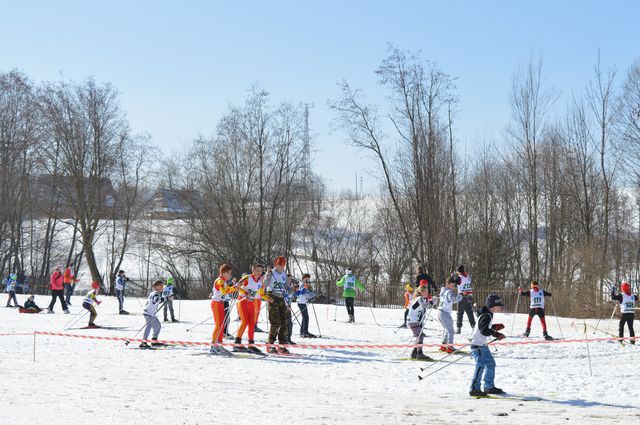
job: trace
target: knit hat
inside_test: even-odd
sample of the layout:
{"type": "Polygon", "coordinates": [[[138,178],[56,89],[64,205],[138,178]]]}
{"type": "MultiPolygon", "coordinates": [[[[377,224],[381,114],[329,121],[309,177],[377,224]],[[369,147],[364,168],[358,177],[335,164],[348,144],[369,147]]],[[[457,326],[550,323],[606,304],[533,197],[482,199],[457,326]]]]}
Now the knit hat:
{"type": "Polygon", "coordinates": [[[168,277],[166,281],[167,283],[167,285],[173,285],[174,283],[174,279],[171,275],[170,277],[168,277]]]}
{"type": "Polygon", "coordinates": [[[486,305],[489,310],[493,307],[500,306],[504,306],[501,299],[498,295],[494,294],[490,294],[487,298],[486,301],[486,305]]]}
{"type": "Polygon", "coordinates": [[[411,284],[407,284],[405,287],[405,290],[408,292],[413,292],[413,286],[412,288],[411,284]]]}
{"type": "Polygon", "coordinates": [[[465,271],[464,265],[461,264],[457,269],[457,272],[460,273],[464,273],[465,271]]]}
{"type": "Polygon", "coordinates": [[[631,285],[628,283],[630,282],[622,282],[621,287],[622,292],[623,292],[627,295],[631,295],[631,285]]]}
{"type": "Polygon", "coordinates": [[[421,281],[420,279],[419,286],[426,286],[428,285],[428,281],[426,279],[422,279],[421,281]]]}
{"type": "Polygon", "coordinates": [[[94,289],[96,289],[100,288],[100,283],[95,281],[93,283],[92,281],[91,287],[94,289]]]}

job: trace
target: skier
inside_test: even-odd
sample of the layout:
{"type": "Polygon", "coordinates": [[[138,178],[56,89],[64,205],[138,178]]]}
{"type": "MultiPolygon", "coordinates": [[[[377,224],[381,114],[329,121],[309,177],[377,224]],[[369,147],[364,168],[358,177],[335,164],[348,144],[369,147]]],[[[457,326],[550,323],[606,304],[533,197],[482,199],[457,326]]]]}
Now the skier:
{"type": "Polygon", "coordinates": [[[52,298],[48,308],[48,314],[54,314],[53,308],[56,302],[56,298],[59,298],[64,313],[69,315],[69,311],[63,296],[63,274],[61,270],[61,266],[56,266],[51,276],[50,281],[50,287],[52,298]]]}
{"type": "Polygon", "coordinates": [[[5,288],[8,295],[8,299],[7,302],[6,307],[20,307],[17,300],[15,288],[16,290],[17,275],[14,273],[10,273],[7,277],[5,281],[5,288]],[[11,306],[12,299],[14,303],[14,306],[11,306]]]}
{"type": "Polygon", "coordinates": [[[284,345],[288,343],[290,339],[288,333],[288,321],[290,314],[290,305],[287,299],[290,289],[287,284],[286,261],[285,257],[279,256],[274,261],[275,269],[269,269],[265,275],[264,280],[265,291],[267,295],[269,323],[270,327],[267,342],[267,352],[275,354],[290,354],[284,345]],[[278,342],[278,348],[273,345],[277,336],[278,342]]]}
{"type": "Polygon", "coordinates": [[[463,297],[460,293],[455,296],[453,290],[456,284],[456,279],[452,276],[441,290],[438,308],[438,317],[444,331],[442,344],[439,350],[451,353],[455,351],[453,346],[454,334],[453,320],[451,316],[454,303],[460,303],[463,297]]]}
{"type": "MultiPolygon", "coordinates": [[[[620,308],[621,314],[619,324],[619,337],[624,338],[624,327],[626,323],[628,326],[631,344],[635,344],[635,334],[633,325],[635,312],[635,305],[638,299],[638,296],[631,293],[631,285],[627,282],[622,282],[621,287],[621,293],[617,293],[616,289],[612,287],[611,294],[612,300],[620,302],[620,308]]],[[[622,339],[620,342],[623,343],[622,339]]]]}
{"type": "Polygon", "coordinates": [[[20,314],[21,313],[39,313],[43,310],[39,307],[38,307],[34,300],[35,299],[34,295],[29,295],[28,299],[25,302],[24,307],[19,309],[20,314]]]}
{"type": "Polygon", "coordinates": [[[163,290],[163,296],[166,300],[164,304],[163,310],[164,316],[164,321],[167,322],[168,320],[167,310],[169,310],[172,322],[179,322],[175,318],[173,304],[173,300],[175,296],[174,278],[171,276],[167,278],[166,285],[163,290]]]}
{"type": "Polygon", "coordinates": [[[347,268],[344,276],[339,280],[335,283],[339,287],[343,287],[343,297],[345,301],[345,305],[349,316],[349,323],[354,323],[355,319],[354,315],[355,313],[354,309],[354,305],[356,293],[356,287],[362,291],[366,290],[364,286],[353,274],[351,268],[347,268]]]}
{"type": "Polygon", "coordinates": [[[74,291],[75,285],[79,280],[75,278],[74,269],[74,264],[72,261],[65,270],[63,277],[63,283],[64,287],[65,299],[67,305],[72,305],[70,301],[74,291]]]}
{"type": "MultiPolygon", "coordinates": [[[[433,307],[433,303],[428,299],[429,295],[428,288],[425,286],[417,287],[415,299],[411,303],[408,309],[408,325],[417,339],[415,343],[419,345],[423,344],[424,338],[423,325],[426,309],[433,307]]],[[[434,360],[423,354],[423,347],[414,347],[411,354],[411,358],[413,359],[429,361],[434,360]]]]}
{"type": "Polygon", "coordinates": [[[100,328],[95,324],[95,320],[97,317],[97,313],[94,306],[94,301],[98,306],[102,303],[97,299],[97,295],[99,295],[100,289],[100,282],[91,282],[92,289],[88,292],[83,301],[82,307],[87,310],[88,310],[90,314],[89,319],[88,328],[100,328]]]}
{"type": "Polygon", "coordinates": [[[409,284],[408,283],[405,287],[404,298],[404,317],[403,324],[399,327],[404,328],[408,327],[407,326],[407,318],[409,311],[409,307],[411,303],[413,296],[413,287],[409,284]]]}
{"type": "Polygon", "coordinates": [[[547,332],[544,308],[544,302],[545,296],[551,298],[552,294],[540,288],[538,282],[534,280],[530,283],[531,288],[529,292],[524,292],[522,287],[517,288],[521,296],[530,297],[530,309],[526,329],[524,333],[524,337],[529,337],[533,317],[536,315],[540,318],[541,323],[545,340],[554,340],[547,332]]]}
{"type": "Polygon", "coordinates": [[[222,264],[219,269],[219,276],[214,282],[212,290],[212,296],[211,307],[213,314],[215,326],[212,335],[212,344],[210,350],[210,354],[228,354],[228,350],[218,344],[223,343],[224,332],[224,328],[226,321],[226,313],[224,305],[224,296],[237,290],[236,289],[233,281],[230,285],[232,267],[227,264],[222,264]]]}
{"type": "Polygon", "coordinates": [[[475,320],[473,308],[474,301],[473,300],[473,290],[471,277],[465,270],[464,265],[460,265],[457,270],[456,282],[458,287],[458,294],[462,295],[462,299],[458,305],[457,312],[457,328],[456,333],[460,335],[462,326],[464,312],[467,315],[471,328],[475,328],[475,320]]]}
{"type": "Polygon", "coordinates": [[[297,304],[300,310],[302,321],[301,319],[300,336],[303,338],[315,338],[318,337],[308,331],[309,323],[309,315],[307,305],[307,303],[312,302],[316,295],[316,294],[312,289],[310,282],[310,275],[306,272],[302,277],[302,288],[298,289],[294,294],[297,298],[297,304]]]}
{"type": "Polygon", "coordinates": [[[241,321],[236,334],[233,351],[250,352],[258,354],[262,353],[258,348],[254,346],[254,338],[255,318],[254,301],[255,297],[264,297],[263,285],[262,266],[256,263],[252,265],[252,273],[249,275],[244,275],[237,285],[238,295],[237,308],[241,321]],[[242,346],[242,338],[246,328],[248,332],[248,347],[242,346]]]}
{"type": "MultiPolygon", "coordinates": [[[[151,347],[145,340],[139,346],[140,349],[148,349],[157,346],[164,346],[165,344],[157,342],[158,337],[161,330],[161,324],[157,316],[159,308],[165,300],[162,295],[164,283],[162,280],[156,280],[153,285],[153,290],[149,295],[143,313],[146,323],[146,325],[142,339],[147,340],[152,330],[153,330],[151,347]]],[[[124,272],[122,272],[122,273],[124,277],[124,272]]]]}
{"type": "Polygon", "coordinates": [[[123,307],[124,303],[124,293],[126,284],[129,280],[129,278],[125,276],[125,271],[121,269],[118,273],[115,283],[115,288],[116,296],[118,300],[119,308],[119,314],[123,315],[127,315],[130,313],[124,309],[123,307]]]}
{"type": "Polygon", "coordinates": [[[500,312],[504,306],[499,296],[495,294],[490,294],[486,300],[486,306],[482,308],[479,316],[477,325],[474,329],[471,341],[471,354],[475,361],[475,368],[469,394],[470,396],[479,397],[487,396],[489,394],[505,394],[502,389],[495,387],[494,381],[496,364],[494,359],[488,346],[487,337],[492,336],[501,341],[506,336],[498,331],[504,329],[504,324],[493,324],[493,314],[500,312]],[[481,390],[481,381],[484,375],[484,391],[481,390]]]}

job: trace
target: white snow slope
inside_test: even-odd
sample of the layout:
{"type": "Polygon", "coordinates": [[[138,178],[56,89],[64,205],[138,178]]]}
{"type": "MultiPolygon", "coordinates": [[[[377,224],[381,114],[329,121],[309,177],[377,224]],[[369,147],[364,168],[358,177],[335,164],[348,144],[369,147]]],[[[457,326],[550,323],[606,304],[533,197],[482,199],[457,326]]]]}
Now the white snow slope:
{"type": "MultiPolygon", "coordinates": [[[[171,348],[152,351],[136,349],[136,344],[38,335],[36,339],[36,362],[33,361],[34,330],[60,332],[74,314],[81,311],[81,298],[74,297],[70,315],[64,315],[56,304],[56,314],[19,314],[16,309],[0,308],[0,333],[24,333],[28,335],[0,336],[0,399],[3,405],[0,424],[244,424],[248,423],[271,424],[490,424],[640,424],[640,388],[638,370],[640,363],[640,348],[609,342],[590,343],[592,377],[585,343],[568,343],[496,347],[496,385],[513,394],[542,397],[541,401],[474,399],[467,396],[474,363],[468,356],[420,382],[417,378],[421,367],[430,366],[429,372],[447,364],[400,360],[409,356],[400,349],[294,349],[302,358],[268,357],[262,359],[226,358],[194,354],[206,352],[206,347],[171,348]]],[[[407,343],[411,333],[406,328],[394,333],[402,317],[402,310],[375,309],[376,326],[370,308],[356,308],[356,324],[347,324],[345,307],[338,307],[336,322],[334,306],[316,305],[323,339],[304,340],[298,336],[298,325],[294,326],[294,342],[327,343],[407,343]]],[[[134,314],[118,316],[116,298],[102,297],[97,324],[126,328],[119,330],[69,330],[74,334],[131,337],[144,325],[139,302],[128,297],[124,306],[134,314]]],[[[209,300],[180,302],[180,323],[164,323],[160,338],[208,342],[212,331],[211,321],[189,332],[185,331],[210,315],[209,300]]],[[[573,319],[560,319],[565,338],[585,337],[584,326],[572,326],[573,319]]],[[[431,320],[426,323],[427,342],[440,342],[440,324],[431,320]]],[[[504,323],[509,332],[513,315],[497,314],[494,321],[504,323]]],[[[550,334],[561,336],[555,318],[548,316],[550,334]]],[[[613,333],[618,322],[601,321],[600,328],[613,333]]],[[[521,334],[526,316],[518,315],[514,334],[521,334]]],[[[467,322],[456,342],[465,343],[470,331],[467,322]]],[[[539,341],[540,323],[534,318],[532,337],[539,341]]],[[[590,328],[586,332],[590,338],[607,336],[590,328]]],[[[47,307],[48,297],[35,298],[40,307],[47,307]]],[[[436,359],[444,356],[431,348],[425,352],[436,359]]],[[[313,315],[309,331],[319,334],[313,315]]],[[[257,333],[257,342],[264,342],[266,334],[257,333]]],[[[86,315],[77,326],[86,326],[86,315]]],[[[260,326],[266,328],[263,311],[260,326]]],[[[505,341],[524,341],[516,337],[505,341]]],[[[231,332],[238,326],[234,319],[231,332]]]]}

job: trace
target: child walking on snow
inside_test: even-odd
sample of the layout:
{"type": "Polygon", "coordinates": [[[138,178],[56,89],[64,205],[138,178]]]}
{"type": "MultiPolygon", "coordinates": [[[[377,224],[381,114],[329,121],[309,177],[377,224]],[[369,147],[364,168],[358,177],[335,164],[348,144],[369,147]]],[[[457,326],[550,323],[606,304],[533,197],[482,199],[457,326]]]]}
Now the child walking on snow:
{"type": "MultiPolygon", "coordinates": [[[[165,300],[162,296],[164,282],[161,280],[157,280],[153,285],[153,290],[150,294],[145,305],[143,315],[146,321],[146,325],[143,336],[143,340],[148,340],[149,335],[153,330],[152,338],[152,342],[151,346],[162,346],[166,344],[156,342],[161,330],[161,324],[157,316],[158,311],[160,307],[165,300]]],[[[151,348],[147,342],[142,342],[138,348],[147,349],[151,348]]]]}
{"type": "Polygon", "coordinates": [[[5,280],[6,291],[8,295],[8,298],[6,307],[12,307],[11,302],[13,299],[14,305],[13,307],[20,307],[17,300],[16,295],[15,288],[17,280],[17,276],[15,273],[11,273],[5,280]]]}
{"type": "Polygon", "coordinates": [[[236,291],[234,284],[229,285],[231,277],[232,267],[227,264],[222,264],[219,269],[219,276],[215,281],[212,290],[212,296],[211,307],[214,319],[215,327],[212,336],[212,344],[210,350],[210,354],[228,354],[228,350],[220,345],[223,341],[224,333],[224,328],[226,324],[226,313],[224,305],[224,298],[227,294],[236,291]]]}
{"type": "Polygon", "coordinates": [[[408,283],[405,287],[404,298],[404,320],[402,326],[401,324],[401,328],[406,328],[407,326],[407,318],[409,311],[409,307],[412,301],[413,297],[413,287],[409,284],[408,283]]]}
{"type": "Polygon", "coordinates": [[[354,307],[356,292],[356,287],[364,292],[365,288],[364,286],[353,274],[351,268],[347,268],[346,273],[341,279],[336,282],[337,287],[343,287],[343,297],[345,301],[345,304],[349,318],[349,323],[355,323],[355,312],[354,307]]]}
{"type": "MultiPolygon", "coordinates": [[[[407,310],[408,312],[408,325],[416,338],[416,344],[421,345],[424,341],[424,337],[423,326],[426,310],[432,307],[433,303],[428,300],[429,294],[427,286],[420,286],[416,291],[416,296],[407,310]]],[[[416,347],[412,349],[411,358],[413,359],[431,361],[431,358],[423,354],[423,347],[416,347]]]]}
{"type": "Polygon", "coordinates": [[[489,394],[505,394],[502,389],[495,387],[494,381],[496,364],[488,345],[487,337],[492,336],[501,341],[506,336],[498,331],[504,329],[504,324],[493,324],[493,317],[494,313],[501,312],[504,305],[498,295],[492,294],[486,298],[486,307],[483,307],[478,318],[477,325],[474,329],[471,342],[471,354],[475,361],[475,368],[473,378],[471,384],[469,395],[475,397],[483,397],[489,394]],[[484,376],[484,391],[481,390],[481,382],[484,376]]]}
{"type": "Polygon", "coordinates": [[[639,296],[631,294],[631,285],[627,282],[622,282],[621,287],[621,293],[617,293],[616,289],[612,287],[611,296],[612,300],[618,301],[620,304],[620,309],[621,313],[619,325],[619,337],[624,338],[624,327],[626,323],[628,326],[631,344],[635,344],[635,334],[633,325],[635,312],[635,305],[639,296]]]}
{"type": "Polygon", "coordinates": [[[530,297],[530,309],[526,328],[524,336],[529,337],[530,333],[532,320],[535,315],[538,315],[541,323],[545,340],[554,340],[547,332],[544,308],[545,296],[551,298],[552,294],[539,288],[538,282],[534,280],[531,283],[531,288],[529,292],[524,292],[522,287],[518,287],[519,294],[526,297],[530,297]]]}
{"type": "Polygon", "coordinates": [[[460,294],[454,295],[453,289],[456,284],[456,279],[452,277],[447,281],[446,286],[441,289],[438,310],[438,318],[444,329],[444,334],[442,343],[440,350],[449,353],[454,352],[453,341],[455,332],[453,322],[451,315],[454,303],[459,303],[464,297],[460,294]]]}
{"type": "Polygon", "coordinates": [[[100,327],[95,324],[95,320],[97,317],[97,313],[93,304],[101,305],[101,301],[97,299],[100,289],[100,282],[92,282],[92,289],[88,292],[83,301],[82,307],[90,312],[88,327],[91,328],[96,328],[100,327]]]}

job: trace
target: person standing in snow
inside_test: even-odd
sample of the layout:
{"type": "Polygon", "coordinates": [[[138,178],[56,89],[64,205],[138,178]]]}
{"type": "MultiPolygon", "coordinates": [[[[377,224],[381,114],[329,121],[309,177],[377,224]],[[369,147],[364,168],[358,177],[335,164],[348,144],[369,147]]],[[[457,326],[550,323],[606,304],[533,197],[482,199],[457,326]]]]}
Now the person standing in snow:
{"type": "Polygon", "coordinates": [[[424,268],[421,266],[417,266],[417,275],[415,281],[415,286],[416,288],[422,285],[422,280],[426,281],[426,285],[428,286],[429,294],[434,297],[438,292],[438,289],[433,280],[429,275],[429,274],[425,272],[424,268]]]}
{"type": "Polygon", "coordinates": [[[413,287],[409,284],[408,283],[405,287],[404,298],[404,317],[403,324],[399,327],[404,328],[408,327],[407,326],[407,318],[409,311],[409,307],[411,304],[413,297],[413,287]]]}
{"type": "Polygon", "coordinates": [[[456,282],[458,287],[458,294],[462,296],[462,300],[458,303],[457,314],[457,328],[456,333],[460,335],[463,322],[463,315],[466,313],[469,323],[472,329],[475,327],[475,320],[473,306],[474,302],[473,297],[472,277],[465,271],[464,265],[460,265],[457,270],[456,282]]]}
{"type": "Polygon", "coordinates": [[[175,296],[174,278],[171,276],[167,278],[166,285],[163,290],[163,296],[165,299],[163,310],[164,316],[164,321],[167,322],[168,318],[167,310],[169,310],[172,322],[178,322],[174,315],[173,300],[175,296]]]}
{"type": "Polygon", "coordinates": [[[451,315],[453,307],[453,304],[458,303],[463,299],[462,295],[458,293],[456,296],[453,291],[456,284],[456,278],[451,277],[446,284],[441,290],[438,309],[438,318],[443,327],[444,332],[442,344],[439,350],[451,353],[455,351],[453,346],[454,332],[453,320],[451,315]]]}
{"type": "Polygon", "coordinates": [[[635,344],[635,334],[633,325],[635,313],[635,305],[638,299],[638,295],[633,295],[631,291],[631,285],[627,282],[622,282],[621,287],[621,293],[617,293],[616,288],[612,288],[611,295],[612,300],[620,302],[620,310],[621,314],[619,324],[619,337],[624,338],[624,328],[625,324],[628,326],[631,344],[635,344]]]}
{"type": "Polygon", "coordinates": [[[264,297],[262,266],[261,264],[256,263],[252,265],[252,273],[248,275],[244,275],[236,285],[238,292],[238,296],[236,304],[238,313],[241,321],[236,334],[233,351],[245,352],[249,351],[258,354],[262,352],[255,346],[254,336],[255,320],[254,299],[257,297],[264,297]],[[248,331],[248,347],[242,346],[242,339],[245,329],[248,331]]]}
{"type": "Polygon", "coordinates": [[[74,269],[74,264],[72,261],[65,270],[63,277],[64,290],[65,296],[65,300],[68,305],[72,305],[70,301],[74,291],[75,285],[78,281],[75,276],[74,269]]]}
{"type": "Polygon", "coordinates": [[[539,316],[542,327],[545,340],[554,340],[547,332],[544,308],[545,301],[545,297],[551,297],[552,294],[540,288],[538,282],[534,280],[531,283],[531,287],[530,291],[525,292],[521,286],[518,289],[519,294],[526,297],[530,297],[530,309],[526,328],[524,336],[529,337],[530,333],[532,320],[535,315],[539,316]]]}
{"type": "Polygon", "coordinates": [[[300,310],[302,319],[301,321],[300,334],[301,338],[316,338],[317,336],[309,332],[309,315],[307,305],[307,303],[312,302],[316,295],[316,294],[312,289],[310,282],[310,275],[306,272],[302,277],[302,288],[299,288],[294,294],[297,300],[297,304],[300,310]]]}
{"type": "Polygon", "coordinates": [[[212,289],[212,293],[211,309],[213,314],[215,326],[212,335],[212,342],[210,350],[210,354],[228,354],[228,350],[220,345],[223,341],[227,312],[224,306],[224,297],[228,294],[236,291],[235,284],[231,281],[232,271],[232,267],[227,264],[222,264],[219,268],[219,276],[214,282],[212,289]]]}
{"type": "Polygon", "coordinates": [[[96,328],[100,327],[95,324],[95,320],[97,317],[97,313],[95,309],[94,304],[100,305],[102,302],[97,299],[97,295],[99,295],[100,289],[100,282],[91,282],[92,289],[88,292],[83,301],[82,307],[90,312],[88,327],[91,328],[96,328]]]}
{"type": "Polygon", "coordinates": [[[158,311],[162,304],[166,300],[162,297],[164,282],[161,280],[157,280],[153,285],[153,290],[149,295],[143,313],[146,323],[146,325],[143,336],[143,340],[148,340],[149,335],[152,333],[152,342],[151,346],[146,342],[142,342],[138,347],[142,349],[148,349],[155,346],[161,346],[166,345],[157,342],[161,328],[161,324],[157,316],[158,311]]]}
{"type": "Polygon", "coordinates": [[[129,278],[125,276],[125,270],[120,270],[116,278],[115,284],[115,288],[116,296],[118,300],[119,308],[119,314],[124,315],[130,314],[123,308],[124,302],[124,295],[126,284],[129,280],[129,278]]]}
{"type": "Polygon", "coordinates": [[[287,284],[286,261],[285,256],[279,256],[274,261],[274,269],[269,269],[265,275],[264,280],[265,291],[267,296],[269,321],[270,327],[267,342],[268,352],[275,353],[288,354],[288,349],[284,346],[289,343],[288,326],[288,320],[290,317],[290,307],[287,299],[290,289],[287,284]],[[277,336],[279,346],[275,348],[274,343],[277,336]]]}
{"type": "Polygon", "coordinates": [[[486,300],[486,306],[482,308],[479,316],[477,325],[474,329],[471,342],[471,354],[475,362],[475,368],[470,388],[469,395],[475,397],[482,397],[492,394],[505,394],[502,389],[495,387],[494,381],[496,364],[489,348],[487,339],[490,335],[499,340],[505,339],[505,335],[498,331],[504,329],[504,324],[493,324],[493,317],[494,313],[501,312],[504,306],[499,296],[495,294],[490,294],[486,300]],[[481,382],[484,376],[484,390],[481,390],[481,382]]]}
{"type": "Polygon", "coordinates": [[[17,281],[17,277],[15,273],[10,273],[7,277],[5,281],[5,288],[8,295],[8,299],[7,302],[6,307],[12,307],[11,302],[13,299],[14,305],[13,307],[20,307],[17,300],[16,293],[16,289],[15,291],[17,281]]]}
{"type": "MultiPolygon", "coordinates": [[[[433,303],[429,299],[429,294],[427,286],[421,286],[416,289],[416,296],[407,310],[408,312],[407,323],[416,338],[416,345],[422,345],[424,341],[423,325],[427,308],[433,307],[433,303]]],[[[422,347],[416,347],[412,349],[411,358],[413,359],[431,361],[432,359],[424,354],[422,347]]]]}
{"type": "Polygon", "coordinates": [[[365,290],[364,286],[353,274],[351,268],[347,268],[344,276],[335,283],[339,287],[343,287],[343,297],[345,301],[345,304],[349,318],[349,323],[355,323],[355,311],[354,307],[356,294],[356,289],[365,290]]]}
{"type": "Polygon", "coordinates": [[[50,287],[52,298],[47,311],[48,314],[54,314],[53,308],[56,302],[56,298],[59,298],[64,313],[69,314],[68,308],[64,299],[64,295],[63,274],[61,270],[62,266],[56,266],[51,276],[50,281],[50,287]]]}

